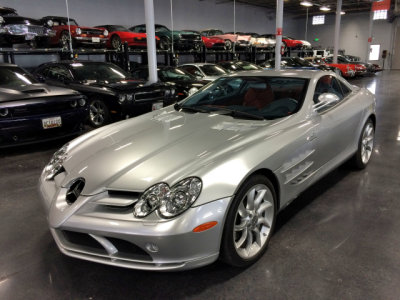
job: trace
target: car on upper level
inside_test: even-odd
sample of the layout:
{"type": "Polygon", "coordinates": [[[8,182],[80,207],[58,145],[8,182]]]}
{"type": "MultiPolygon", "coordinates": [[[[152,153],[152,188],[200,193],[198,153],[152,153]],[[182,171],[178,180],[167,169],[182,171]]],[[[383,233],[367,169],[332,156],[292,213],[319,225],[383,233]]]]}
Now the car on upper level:
{"type": "Polygon", "coordinates": [[[0,63],[0,148],[15,146],[51,140],[81,134],[84,130],[84,124],[88,116],[88,108],[86,97],[73,90],[69,89],[46,85],[36,80],[30,73],[14,64],[0,63]]]}
{"type": "Polygon", "coordinates": [[[201,80],[209,81],[213,81],[222,76],[226,76],[229,72],[222,67],[218,65],[210,63],[188,63],[186,64],[180,65],[179,68],[189,73],[197,78],[201,80]]]}
{"type": "Polygon", "coordinates": [[[195,32],[201,35],[202,40],[205,47],[209,50],[226,50],[226,48],[225,41],[222,39],[218,37],[208,37],[203,35],[199,32],[198,31],[190,30],[191,32],[195,32]]]}
{"type": "MultiPolygon", "coordinates": [[[[107,30],[109,34],[108,35],[108,40],[106,44],[106,48],[117,50],[121,50],[121,46],[126,42],[128,47],[133,48],[143,48],[147,47],[147,37],[146,33],[136,33],[121,25],[98,25],[94,28],[103,28],[107,30]]],[[[160,40],[156,35],[156,44],[158,44],[160,40]]]]}
{"type": "Polygon", "coordinates": [[[231,61],[221,61],[216,64],[222,67],[230,73],[240,72],[245,71],[260,70],[264,69],[263,68],[253,63],[252,63],[245,61],[237,61],[235,60],[231,61]]]}
{"type": "Polygon", "coordinates": [[[233,49],[233,46],[246,49],[250,47],[252,45],[250,44],[251,36],[249,35],[242,35],[235,33],[231,32],[225,33],[221,30],[217,29],[208,29],[200,31],[201,35],[207,37],[215,37],[223,39],[225,42],[225,46],[226,50],[230,50],[233,49]]]}
{"type": "Polygon", "coordinates": [[[285,46],[292,49],[311,50],[312,48],[312,46],[310,42],[303,40],[294,39],[294,38],[286,36],[282,36],[282,42],[284,45],[285,46]]]}
{"type": "MultiPolygon", "coordinates": [[[[308,188],[325,176],[331,176],[335,182],[340,179],[329,173],[349,159],[356,169],[365,169],[373,158],[376,121],[376,99],[367,89],[355,87],[334,73],[309,70],[263,70],[240,73],[219,78],[181,102],[145,115],[106,126],[77,138],[60,148],[53,156],[40,175],[39,191],[52,236],[61,252],[75,258],[114,266],[151,271],[172,271],[192,269],[212,263],[218,259],[235,267],[248,267],[263,257],[273,234],[278,214],[308,188]]],[[[274,250],[266,260],[281,259],[291,241],[274,243],[274,250]]],[[[318,220],[331,218],[340,212],[320,210],[318,220]]],[[[347,191],[357,193],[357,186],[347,185],[347,191]]],[[[278,236],[281,242],[285,231],[281,229],[278,236]]]]}
{"type": "Polygon", "coordinates": [[[175,88],[162,83],[148,84],[145,81],[133,79],[130,74],[114,64],[105,62],[85,61],[61,61],[59,62],[52,62],[43,64],[34,71],[34,75],[38,78],[52,85],[67,87],[78,91],[87,96],[89,107],[89,122],[92,127],[99,127],[107,124],[111,122],[136,116],[154,110],[158,109],[176,102],[175,88]]]}
{"type": "Polygon", "coordinates": [[[276,38],[269,35],[261,35],[257,33],[251,32],[247,32],[249,33],[244,33],[245,35],[249,35],[252,37],[251,38],[250,42],[253,47],[265,49],[270,50],[274,49],[276,44],[276,38]]]}
{"type": "MultiPolygon", "coordinates": [[[[184,70],[178,67],[168,66],[157,66],[157,70],[158,80],[163,83],[174,87],[176,94],[177,100],[181,100],[191,95],[207,84],[209,81],[197,78],[184,70]]],[[[140,65],[132,69],[132,77],[136,79],[143,80],[147,80],[149,76],[148,67],[147,65],[140,65]]]]}
{"type": "Polygon", "coordinates": [[[27,44],[33,47],[43,47],[47,46],[50,38],[55,34],[47,24],[43,24],[40,20],[25,17],[18,15],[16,10],[12,8],[0,7],[0,46],[12,46],[15,44],[27,44]]]}
{"type": "Polygon", "coordinates": [[[64,48],[69,48],[70,44],[70,38],[73,47],[80,47],[85,46],[89,47],[104,48],[106,45],[108,38],[108,31],[103,28],[99,28],[80,26],[78,24],[74,19],[60,16],[46,16],[41,19],[41,23],[47,24],[55,31],[55,35],[50,40],[50,45],[59,47],[64,48]]]}
{"type": "MultiPolygon", "coordinates": [[[[201,36],[199,33],[191,31],[172,31],[164,25],[155,24],[155,34],[160,38],[159,45],[160,50],[170,50],[173,44],[174,50],[191,50],[196,52],[201,51],[203,43],[201,36]]],[[[146,25],[144,24],[129,27],[131,31],[138,33],[146,33],[146,25]]]]}

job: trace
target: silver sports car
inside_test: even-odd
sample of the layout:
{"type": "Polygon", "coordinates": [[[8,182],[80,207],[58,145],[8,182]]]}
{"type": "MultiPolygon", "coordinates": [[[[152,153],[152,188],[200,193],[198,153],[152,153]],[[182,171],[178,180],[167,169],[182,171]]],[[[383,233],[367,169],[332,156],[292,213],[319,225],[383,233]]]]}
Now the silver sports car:
{"type": "Polygon", "coordinates": [[[60,250],[69,256],[111,265],[146,270],[183,270],[210,264],[219,258],[234,266],[247,266],[256,261],[265,251],[273,230],[277,214],[304,190],[334,168],[350,158],[357,169],[366,167],[373,151],[375,122],[375,98],[369,91],[351,85],[336,74],[319,71],[252,71],[219,78],[178,104],[92,131],[70,142],[57,151],[43,171],[40,180],[40,193],[47,212],[51,232],[60,250]]]}

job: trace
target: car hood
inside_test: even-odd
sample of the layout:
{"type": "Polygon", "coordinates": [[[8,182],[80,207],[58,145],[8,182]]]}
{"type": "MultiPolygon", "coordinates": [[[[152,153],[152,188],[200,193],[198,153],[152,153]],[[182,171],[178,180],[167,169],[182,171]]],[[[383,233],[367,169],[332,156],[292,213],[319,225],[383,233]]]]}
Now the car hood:
{"type": "Polygon", "coordinates": [[[127,81],[111,83],[99,82],[93,82],[89,81],[83,84],[93,87],[104,88],[105,88],[117,91],[121,91],[132,90],[145,85],[145,82],[140,80],[127,80],[127,81]]]}
{"type": "Polygon", "coordinates": [[[38,25],[42,26],[44,25],[41,21],[34,19],[21,16],[4,16],[5,24],[17,24],[34,25],[38,25]]]}
{"type": "Polygon", "coordinates": [[[169,79],[163,82],[169,85],[184,88],[190,88],[194,87],[199,88],[203,87],[204,85],[208,83],[208,81],[202,80],[195,80],[191,81],[181,80],[173,80],[169,79]]]}
{"type": "Polygon", "coordinates": [[[231,153],[235,153],[245,146],[253,143],[258,139],[265,139],[265,135],[269,130],[264,129],[279,121],[266,121],[233,119],[229,116],[201,113],[189,113],[176,111],[171,106],[164,109],[110,125],[91,132],[71,142],[69,153],[64,165],[67,174],[59,184],[66,187],[70,181],[80,177],[85,178],[86,182],[82,195],[93,195],[104,191],[105,189],[140,192],[161,181],[171,185],[188,176],[199,176],[200,169],[209,167],[219,163],[231,153]],[[259,134],[252,134],[259,130],[259,134]]]}
{"type": "Polygon", "coordinates": [[[59,87],[51,86],[44,84],[38,83],[36,84],[28,85],[17,88],[10,88],[0,87],[0,103],[20,100],[32,98],[55,97],[59,96],[72,95],[76,95],[80,94],[76,91],[59,87]]]}

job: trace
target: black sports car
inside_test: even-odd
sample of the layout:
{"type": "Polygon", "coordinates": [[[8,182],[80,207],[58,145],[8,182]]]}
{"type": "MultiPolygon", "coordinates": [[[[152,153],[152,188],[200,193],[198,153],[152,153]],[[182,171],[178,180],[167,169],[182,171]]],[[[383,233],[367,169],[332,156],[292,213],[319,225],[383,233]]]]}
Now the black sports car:
{"type": "Polygon", "coordinates": [[[79,134],[84,128],[84,123],[88,116],[88,106],[86,102],[86,97],[75,91],[63,88],[50,86],[40,83],[31,75],[17,65],[1,63],[0,66],[0,147],[12,146],[53,139],[79,134]]]}
{"type": "Polygon", "coordinates": [[[0,44],[9,46],[15,44],[28,44],[33,47],[38,46],[46,46],[48,43],[50,37],[56,34],[45,24],[38,20],[17,15],[16,9],[4,7],[0,7],[0,44]]]}
{"type": "Polygon", "coordinates": [[[257,70],[261,70],[262,68],[252,63],[244,61],[222,61],[218,63],[217,64],[221,66],[230,72],[230,73],[235,72],[248,71],[257,70]]]}
{"type": "Polygon", "coordinates": [[[119,120],[135,116],[170,105],[176,101],[175,88],[161,83],[146,85],[145,81],[133,79],[131,75],[119,67],[111,63],[88,61],[62,61],[56,62],[46,63],[38,67],[34,72],[36,77],[53,85],[66,86],[76,90],[87,96],[90,109],[90,115],[89,122],[94,127],[99,127],[115,120],[119,120]]]}
{"type": "MultiPolygon", "coordinates": [[[[159,81],[166,83],[175,87],[177,94],[179,100],[183,99],[198,91],[202,87],[210,81],[200,80],[194,76],[189,73],[178,67],[159,66],[157,70],[158,70],[158,75],[159,81]]],[[[139,66],[132,71],[133,77],[139,79],[144,79],[144,80],[148,78],[148,66],[139,66]]]]}

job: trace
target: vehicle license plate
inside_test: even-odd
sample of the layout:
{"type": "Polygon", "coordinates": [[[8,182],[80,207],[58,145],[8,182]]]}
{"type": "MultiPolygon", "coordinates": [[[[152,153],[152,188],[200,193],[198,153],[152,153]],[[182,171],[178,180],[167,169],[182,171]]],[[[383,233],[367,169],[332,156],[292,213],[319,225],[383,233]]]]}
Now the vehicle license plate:
{"type": "Polygon", "coordinates": [[[33,34],[26,34],[25,36],[25,40],[33,40],[35,37],[35,35],[33,34]]]}
{"type": "Polygon", "coordinates": [[[62,121],[60,116],[55,117],[50,118],[42,119],[42,125],[44,129],[48,129],[57,127],[61,127],[62,125],[62,121]]]}
{"type": "Polygon", "coordinates": [[[92,42],[97,43],[101,42],[100,41],[100,38],[96,37],[92,37],[92,42]]]}
{"type": "Polygon", "coordinates": [[[161,102],[155,102],[157,103],[153,103],[152,106],[152,111],[161,109],[162,107],[163,109],[163,103],[161,102]]]}

